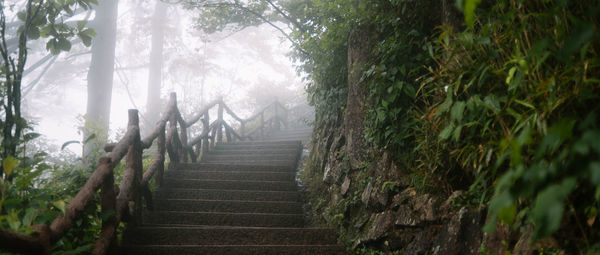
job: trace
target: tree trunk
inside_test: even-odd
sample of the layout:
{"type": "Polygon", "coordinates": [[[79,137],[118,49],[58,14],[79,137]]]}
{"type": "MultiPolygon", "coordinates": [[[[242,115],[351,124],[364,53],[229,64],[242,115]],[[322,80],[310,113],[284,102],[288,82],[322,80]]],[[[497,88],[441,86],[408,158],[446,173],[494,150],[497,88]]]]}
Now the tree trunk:
{"type": "Polygon", "coordinates": [[[109,126],[113,78],[115,53],[117,17],[118,11],[118,0],[101,0],[95,11],[95,18],[90,25],[97,32],[97,36],[93,39],[92,48],[92,55],[90,67],[87,78],[88,82],[87,112],[85,118],[84,135],[83,140],[88,139],[91,135],[95,134],[96,138],[84,145],[83,157],[85,161],[101,149],[107,138],[109,126]]]}
{"type": "Polygon", "coordinates": [[[148,84],[145,121],[146,130],[151,130],[156,124],[160,117],[160,112],[161,108],[160,99],[162,72],[163,55],[164,33],[164,28],[166,21],[167,4],[161,1],[157,1],[152,21],[152,27],[151,48],[149,64],[148,84]]]}

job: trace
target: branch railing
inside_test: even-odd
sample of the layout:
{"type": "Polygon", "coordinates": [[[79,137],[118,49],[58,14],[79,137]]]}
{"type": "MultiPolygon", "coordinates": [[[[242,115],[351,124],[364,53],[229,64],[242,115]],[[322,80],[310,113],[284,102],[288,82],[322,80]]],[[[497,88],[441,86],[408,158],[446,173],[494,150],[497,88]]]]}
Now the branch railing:
{"type": "Polygon", "coordinates": [[[200,155],[206,155],[216,144],[223,142],[223,130],[227,142],[254,140],[270,132],[287,126],[287,109],[277,101],[267,106],[248,118],[242,119],[237,115],[220,99],[213,101],[199,110],[197,114],[185,121],[177,107],[176,93],[171,93],[167,106],[156,126],[146,137],[141,138],[139,123],[138,110],[129,109],[127,131],[118,143],[105,144],[104,149],[108,154],[99,159],[97,167],[91,176],[65,209],[64,213],[52,221],[51,225],[36,225],[32,227],[36,232],[30,235],[23,234],[0,229],[0,248],[10,252],[30,254],[50,254],[52,245],[63,237],[78,219],[83,217],[84,209],[92,203],[96,192],[100,191],[102,214],[110,216],[103,220],[100,235],[91,254],[115,254],[117,229],[121,221],[131,226],[141,225],[143,199],[148,210],[153,210],[152,195],[149,185],[152,179],[159,188],[162,183],[167,153],[170,161],[169,170],[178,164],[190,160],[195,163],[200,155]],[[142,161],[143,151],[151,147],[156,140],[156,150],[151,165],[144,171],[142,161]],[[119,186],[115,185],[114,169],[124,157],[126,169],[119,186]],[[202,123],[200,135],[188,141],[188,129],[198,122],[202,123]],[[217,117],[211,124],[209,111],[217,106],[217,117]],[[227,123],[224,118],[224,112],[238,123],[227,123]],[[235,126],[239,126],[239,131],[235,131],[235,126]]]}

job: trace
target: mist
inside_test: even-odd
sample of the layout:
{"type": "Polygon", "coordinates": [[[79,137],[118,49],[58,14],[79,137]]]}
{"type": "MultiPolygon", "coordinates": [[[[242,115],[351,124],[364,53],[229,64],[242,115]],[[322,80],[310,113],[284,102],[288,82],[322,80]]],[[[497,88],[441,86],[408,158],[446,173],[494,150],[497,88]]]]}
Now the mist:
{"type": "MultiPolygon", "coordinates": [[[[206,34],[195,28],[196,10],[187,10],[178,5],[152,1],[119,1],[116,29],[116,38],[109,124],[109,140],[117,141],[124,132],[127,121],[127,109],[139,109],[143,134],[157,121],[157,116],[150,116],[147,111],[162,112],[170,92],[176,92],[181,113],[190,116],[211,100],[222,98],[239,116],[249,116],[257,109],[277,99],[290,106],[305,103],[304,86],[289,55],[291,45],[278,30],[267,24],[211,34],[206,34]],[[148,93],[153,85],[155,89],[154,95],[148,93]],[[152,97],[157,98],[159,102],[147,101],[152,97]]],[[[96,96],[88,93],[88,73],[92,56],[91,48],[75,42],[70,51],[51,56],[46,50],[44,40],[31,40],[29,44],[29,57],[26,69],[39,66],[23,77],[23,114],[33,125],[35,132],[42,134],[39,146],[52,153],[58,153],[65,142],[85,140],[84,131],[87,98],[96,96]]],[[[96,13],[88,10],[72,18],[94,20],[96,13]]],[[[70,153],[81,155],[81,145],[70,145],[63,148],[70,153]]]]}

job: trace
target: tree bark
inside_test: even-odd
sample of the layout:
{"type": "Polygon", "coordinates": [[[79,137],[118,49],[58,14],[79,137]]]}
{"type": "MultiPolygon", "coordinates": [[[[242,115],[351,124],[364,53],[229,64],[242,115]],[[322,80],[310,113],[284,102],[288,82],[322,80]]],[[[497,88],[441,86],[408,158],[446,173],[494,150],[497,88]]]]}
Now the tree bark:
{"type": "Polygon", "coordinates": [[[92,141],[84,145],[83,156],[84,160],[93,155],[94,152],[101,150],[102,145],[106,142],[109,126],[114,67],[118,6],[118,0],[102,0],[97,7],[95,17],[90,26],[96,30],[97,34],[92,43],[92,55],[90,67],[87,77],[88,81],[87,111],[85,116],[84,141],[93,134],[96,134],[96,138],[92,141]]]}
{"type": "Polygon", "coordinates": [[[160,117],[160,98],[162,74],[163,58],[164,33],[166,18],[167,4],[161,1],[157,1],[151,24],[152,28],[151,44],[151,48],[149,64],[149,69],[146,106],[145,122],[145,126],[150,128],[155,126],[160,117]]]}

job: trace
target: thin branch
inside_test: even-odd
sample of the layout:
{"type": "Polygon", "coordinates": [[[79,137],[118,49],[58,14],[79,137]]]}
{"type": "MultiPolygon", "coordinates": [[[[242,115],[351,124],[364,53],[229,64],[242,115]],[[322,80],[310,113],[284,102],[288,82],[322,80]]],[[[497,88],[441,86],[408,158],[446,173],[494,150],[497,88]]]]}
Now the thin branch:
{"type": "Polygon", "coordinates": [[[280,8],[274,4],[271,0],[263,0],[265,1],[270,5],[280,14],[287,20],[291,22],[295,27],[303,31],[305,30],[304,28],[297,20],[293,19],[287,14],[280,8]]]}
{"type": "Polygon", "coordinates": [[[264,22],[276,29],[285,37],[291,42],[293,46],[297,48],[300,52],[306,55],[309,55],[307,51],[306,51],[296,42],[281,28],[270,21],[265,17],[259,13],[237,3],[215,3],[213,4],[202,4],[192,5],[193,7],[200,8],[211,8],[228,7],[232,7],[240,9],[255,16],[264,22]]]}
{"type": "Polygon", "coordinates": [[[32,91],[36,84],[37,85],[41,79],[46,73],[54,63],[58,57],[58,55],[54,55],[52,59],[51,58],[50,63],[48,63],[37,77],[37,78],[29,83],[24,89],[23,95],[21,96],[25,97],[32,91]]]}

